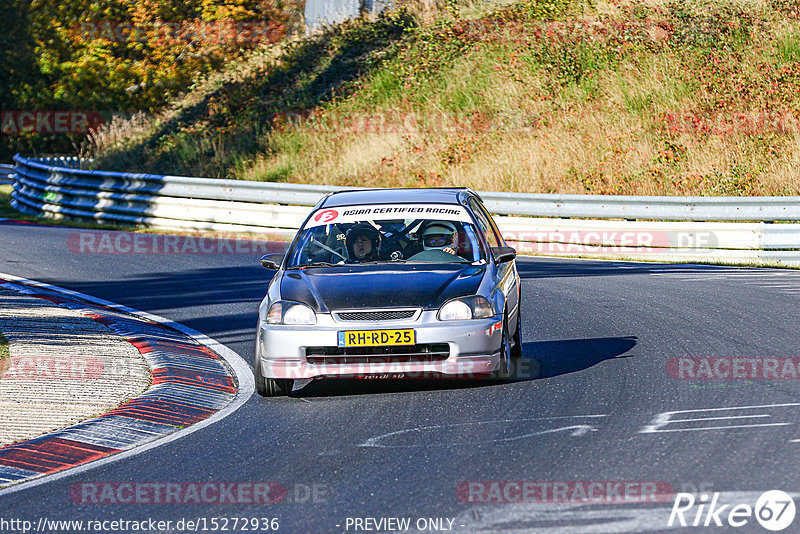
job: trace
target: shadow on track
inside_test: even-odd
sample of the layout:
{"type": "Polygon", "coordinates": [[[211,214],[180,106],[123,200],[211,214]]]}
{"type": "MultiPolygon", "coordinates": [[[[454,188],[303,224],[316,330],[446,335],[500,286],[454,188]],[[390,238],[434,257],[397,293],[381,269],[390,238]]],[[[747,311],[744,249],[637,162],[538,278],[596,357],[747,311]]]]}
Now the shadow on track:
{"type": "Polygon", "coordinates": [[[295,397],[328,397],[371,394],[436,391],[492,386],[505,384],[511,382],[522,382],[542,378],[548,378],[584,370],[606,360],[622,357],[636,345],[638,337],[632,336],[580,339],[523,343],[523,357],[514,362],[511,379],[507,380],[494,380],[474,378],[448,379],[449,378],[415,379],[363,380],[351,379],[329,379],[313,381],[291,394],[295,397]]]}
{"type": "Polygon", "coordinates": [[[319,397],[351,396],[355,395],[436,391],[483,387],[503,383],[502,381],[483,379],[463,379],[432,378],[430,379],[389,379],[377,380],[355,379],[331,379],[315,380],[304,387],[293,392],[291,396],[308,398],[319,397]]]}
{"type": "MultiPolygon", "coordinates": [[[[638,337],[634,336],[612,337],[533,342],[523,343],[523,356],[519,363],[530,362],[529,367],[532,378],[548,378],[584,370],[606,360],[622,357],[636,345],[638,337]]],[[[525,365],[520,365],[520,380],[525,380],[525,365]]]]}

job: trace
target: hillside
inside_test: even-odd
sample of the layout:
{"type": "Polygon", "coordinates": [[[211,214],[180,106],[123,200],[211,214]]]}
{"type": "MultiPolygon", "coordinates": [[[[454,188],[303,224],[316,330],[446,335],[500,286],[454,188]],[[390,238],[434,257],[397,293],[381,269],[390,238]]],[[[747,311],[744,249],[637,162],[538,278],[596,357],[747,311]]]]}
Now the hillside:
{"type": "Polygon", "coordinates": [[[116,122],[98,133],[89,148],[98,168],[254,180],[377,186],[469,186],[485,190],[573,193],[694,195],[800,195],[800,128],[800,0],[689,0],[685,1],[529,0],[502,7],[498,2],[460,2],[450,0],[432,8],[429,3],[408,4],[375,20],[355,21],[303,39],[262,48],[198,85],[161,115],[116,122]]]}
{"type": "Polygon", "coordinates": [[[3,0],[0,4],[0,161],[8,162],[13,154],[74,153],[89,129],[116,116],[130,116],[137,111],[158,112],[202,78],[223,69],[230,62],[247,56],[250,51],[267,43],[281,42],[287,36],[302,33],[302,0],[94,0],[3,0]]]}

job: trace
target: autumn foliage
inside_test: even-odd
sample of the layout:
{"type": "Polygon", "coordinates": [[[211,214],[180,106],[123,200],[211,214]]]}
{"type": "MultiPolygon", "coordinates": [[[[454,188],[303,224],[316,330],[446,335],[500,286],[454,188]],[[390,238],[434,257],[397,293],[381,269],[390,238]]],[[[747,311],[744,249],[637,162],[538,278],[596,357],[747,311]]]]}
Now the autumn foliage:
{"type": "MultiPolygon", "coordinates": [[[[296,3],[277,0],[69,0],[4,0],[0,10],[1,24],[6,27],[0,42],[5,57],[0,57],[0,111],[82,111],[102,114],[106,117],[159,109],[205,74],[219,69],[227,62],[262,44],[279,41],[297,21],[296,3]]],[[[34,123],[25,124],[27,132],[11,131],[13,125],[7,123],[1,139],[0,158],[6,160],[12,151],[39,152],[72,151],[80,135],[66,136],[37,132],[34,123]]]]}

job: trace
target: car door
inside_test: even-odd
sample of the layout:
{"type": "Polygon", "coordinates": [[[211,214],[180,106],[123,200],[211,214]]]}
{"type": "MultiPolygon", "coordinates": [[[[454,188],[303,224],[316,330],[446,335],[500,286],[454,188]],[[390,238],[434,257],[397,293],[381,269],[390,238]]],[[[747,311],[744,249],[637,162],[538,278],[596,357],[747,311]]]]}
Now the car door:
{"type": "MultiPolygon", "coordinates": [[[[497,265],[497,286],[504,293],[509,319],[509,328],[512,333],[516,330],[519,315],[518,311],[520,294],[519,283],[519,278],[516,268],[516,263],[514,260],[497,265]]],[[[490,247],[505,246],[504,240],[491,216],[479,200],[473,197],[469,202],[481,232],[483,233],[487,243],[490,247]]]]}

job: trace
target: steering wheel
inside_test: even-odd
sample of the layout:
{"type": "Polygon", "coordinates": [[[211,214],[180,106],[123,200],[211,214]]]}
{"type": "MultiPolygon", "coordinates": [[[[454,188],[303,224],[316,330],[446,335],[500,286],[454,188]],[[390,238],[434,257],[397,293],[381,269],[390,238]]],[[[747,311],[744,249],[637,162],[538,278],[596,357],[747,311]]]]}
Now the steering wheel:
{"type": "Polygon", "coordinates": [[[381,256],[392,261],[404,260],[410,251],[408,249],[411,244],[411,240],[408,234],[421,220],[417,219],[397,230],[393,229],[382,233],[381,256]]]}

